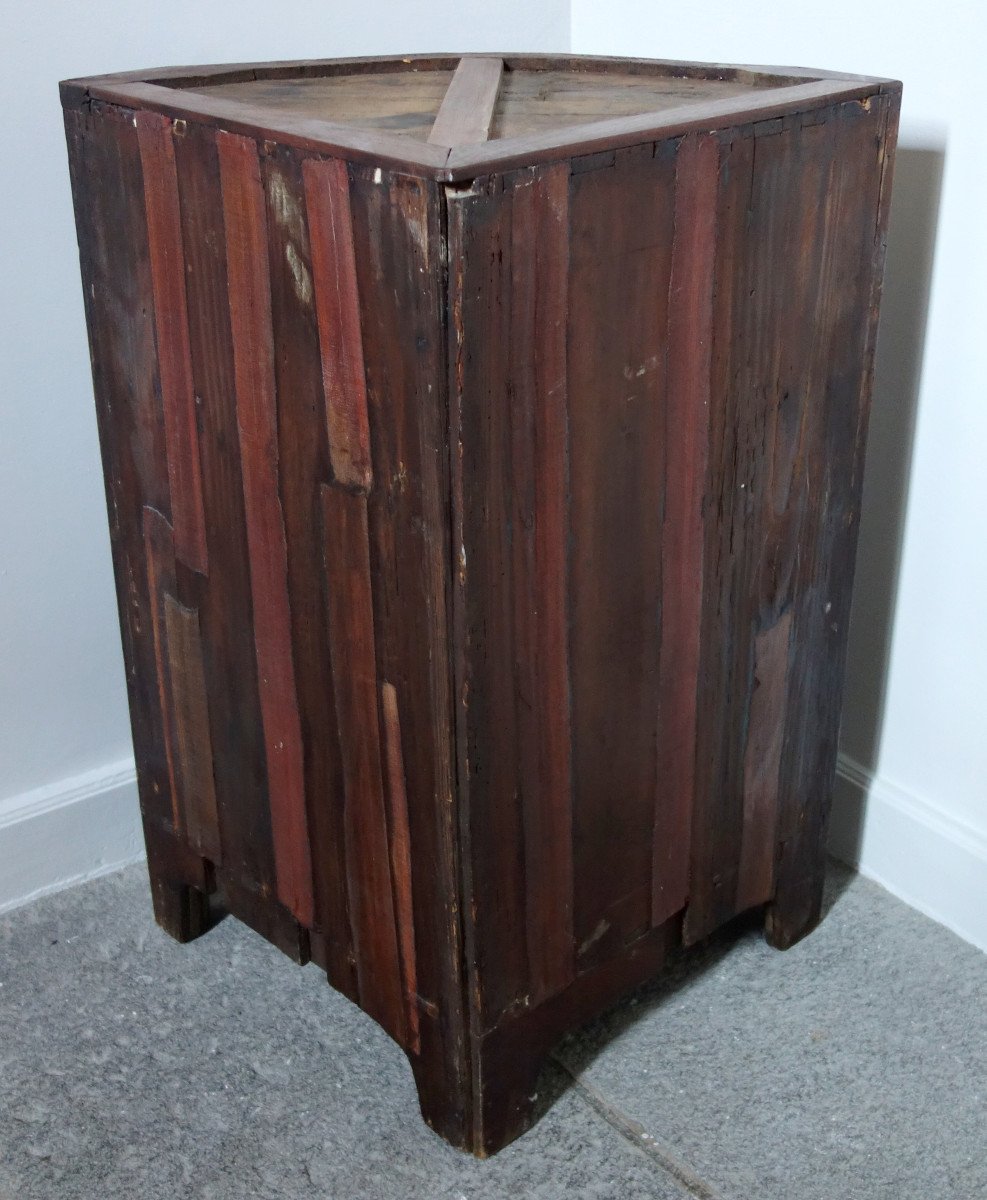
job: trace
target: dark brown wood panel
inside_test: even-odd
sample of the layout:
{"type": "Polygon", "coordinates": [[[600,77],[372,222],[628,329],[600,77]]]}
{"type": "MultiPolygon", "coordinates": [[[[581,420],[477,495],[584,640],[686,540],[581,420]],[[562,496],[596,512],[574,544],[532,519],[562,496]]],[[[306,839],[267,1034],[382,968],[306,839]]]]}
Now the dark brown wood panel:
{"type": "Polygon", "coordinates": [[[208,561],[195,397],[188,327],[184,263],[178,187],[171,120],[158,114],[142,112],[136,118],[143,173],[159,369],[176,555],[186,565],[204,574],[208,569],[208,561]]]}
{"type": "Polygon", "coordinates": [[[349,897],[360,1005],[403,1046],[408,1040],[389,858],[388,835],[384,796],[366,497],[331,485],[321,486],[329,635],[341,743],[345,804],[344,815],[349,897]]]}
{"type": "Polygon", "coordinates": [[[524,834],[526,932],[529,968],[529,999],[533,1004],[565,987],[574,976],[571,743],[568,653],[568,436],[566,343],[569,241],[569,164],[565,163],[521,176],[513,181],[511,242],[512,288],[510,299],[510,410],[513,476],[512,565],[514,584],[514,655],[518,709],[517,741],[524,834]]]}
{"type": "Polygon", "coordinates": [[[304,750],[304,776],[313,874],[316,950],[321,939],[323,964],[333,985],[355,999],[357,985],[346,875],[343,772],[326,613],[326,579],[320,531],[322,522],[321,485],[331,480],[315,283],[316,275],[307,216],[302,160],[290,147],[268,147],[261,165],[266,198],[278,416],[279,459],[285,465],[280,474],[280,491],[287,546],[287,575],[296,670],[296,687],[304,750]]]}
{"type": "Polygon", "coordinates": [[[695,769],[703,572],[703,500],[705,496],[710,412],[713,283],[720,148],[714,135],[692,134],[682,139],[675,157],[675,228],[668,315],[667,388],[664,429],[665,457],[660,649],[658,687],[658,749],[653,850],[652,921],[657,927],[685,906],[688,893],[690,836],[695,769]]]}
{"type": "MultiPolygon", "coordinates": [[[[457,858],[449,645],[451,570],[444,291],[442,193],[435,185],[406,176],[359,169],[351,175],[351,208],[375,485],[367,497],[377,673],[395,688],[408,813],[408,834],[414,868],[412,892],[415,972],[421,1054],[411,1058],[422,1093],[463,1096],[466,1055],[461,970],[462,909],[457,858]]],[[[458,1100],[446,1110],[444,1120],[451,1125],[466,1119],[458,1100]]]]}
{"type": "Polygon", "coordinates": [[[213,131],[190,124],[174,136],[187,281],[188,327],[199,425],[198,434],[211,571],[208,580],[195,575],[181,579],[179,600],[198,609],[207,692],[216,796],[224,861],[245,887],[261,894],[274,893],[276,886],[263,732],[253,635],[253,621],[229,305],[225,233],[219,164],[213,131]]]}
{"type": "Polygon", "coordinates": [[[791,669],[780,773],[778,830],[779,842],[773,903],[768,911],[767,937],[780,948],[791,944],[814,927],[820,917],[830,797],[835,771],[865,444],[870,401],[872,359],[886,236],[891,163],[898,110],[897,100],[882,97],[866,104],[846,104],[839,106],[823,191],[817,192],[822,262],[813,322],[809,370],[815,395],[826,399],[812,410],[812,441],[804,448],[804,488],[809,500],[800,539],[793,586],[792,642],[798,648],[791,669]]]}
{"type": "Polygon", "coordinates": [[[143,528],[147,589],[149,599],[159,713],[167,775],[167,792],[170,802],[171,831],[180,836],[187,833],[181,785],[179,780],[177,715],[172,704],[170,658],[165,614],[167,597],[176,591],[176,571],[174,538],[172,526],[163,515],[154,508],[145,507],[143,511],[143,528]]]}
{"type": "Polygon", "coordinates": [[[144,561],[143,506],[148,503],[166,516],[171,513],[153,321],[154,309],[139,147],[132,113],[98,107],[66,112],[65,118],[96,405],[121,633],[128,670],[126,678],[145,830],[172,825],[173,811],[156,670],[151,602],[144,561]]]}
{"type": "Polygon", "coordinates": [[[510,396],[513,190],[502,192],[496,179],[489,187],[449,193],[449,255],[454,265],[451,280],[451,453],[454,475],[454,562],[457,575],[456,614],[456,698],[458,706],[459,780],[465,883],[470,916],[466,927],[467,958],[471,972],[470,1003],[480,1027],[491,1028],[508,1012],[523,1005],[529,986],[527,940],[513,933],[526,928],[524,833],[518,764],[518,708],[515,677],[514,614],[511,535],[515,525],[510,396]]]}
{"type": "Polygon", "coordinates": [[[413,904],[412,864],[406,780],[403,758],[400,714],[396,689],[389,681],[381,683],[381,703],[386,771],[391,875],[394,893],[394,902],[407,1021],[408,1049],[416,1055],[420,1052],[417,973],[413,904]]]}
{"type": "Polygon", "coordinates": [[[663,501],[666,446],[664,412],[667,394],[666,336],[674,228],[675,142],[618,152],[613,165],[573,176],[571,206],[570,328],[568,366],[570,429],[571,548],[570,581],[575,897],[575,935],[582,966],[614,953],[650,927],[652,903],[652,853],[657,767],[663,501]]]}
{"type": "Polygon", "coordinates": [[[222,186],[240,454],[242,470],[254,629],[278,895],[303,926],[313,923],[311,864],[305,806],[303,752],[297,703],[288,591],[285,533],[279,493],[277,421],[265,204],[256,144],[250,139],[222,132],[217,137],[222,186]]]}
{"type": "Polygon", "coordinates": [[[319,284],[314,295],[319,325],[330,461],[335,480],[341,485],[367,491],[372,481],[364,361],[360,327],[347,164],[339,159],[307,160],[303,166],[313,271],[319,284]]]}
{"type": "Polygon", "coordinates": [[[185,607],[170,594],[164,597],[164,622],[168,656],[168,671],[174,720],[179,788],[185,825],[191,845],[205,858],[218,865],[222,861],[215,787],[212,746],[199,619],[196,610],[185,607]]]}

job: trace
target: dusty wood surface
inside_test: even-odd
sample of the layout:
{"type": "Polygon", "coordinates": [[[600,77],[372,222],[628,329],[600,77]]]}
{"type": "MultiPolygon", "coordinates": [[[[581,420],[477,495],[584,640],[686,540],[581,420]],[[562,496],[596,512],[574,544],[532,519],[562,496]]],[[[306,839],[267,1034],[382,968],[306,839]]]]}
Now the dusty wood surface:
{"type": "Polygon", "coordinates": [[[420,72],[411,108],[459,58],[439,57],[246,67],[66,86],[66,121],[121,624],[155,915],[182,941],[207,928],[210,893],[298,962],[311,956],[408,1051],[426,1119],[451,1142],[488,1155],[527,1127],[538,1066],[557,1038],[660,969],[668,954],[761,905],[772,943],[790,946],[818,920],[898,102],[895,85],[812,73],[507,55],[500,89],[543,75],[529,102],[583,120],[592,96],[678,96],[672,109],[495,140],[465,154],[386,130],[353,130],[341,141],[323,120],[216,97],[223,88],[314,95],[328,86],[397,98],[409,67],[420,72]]]}

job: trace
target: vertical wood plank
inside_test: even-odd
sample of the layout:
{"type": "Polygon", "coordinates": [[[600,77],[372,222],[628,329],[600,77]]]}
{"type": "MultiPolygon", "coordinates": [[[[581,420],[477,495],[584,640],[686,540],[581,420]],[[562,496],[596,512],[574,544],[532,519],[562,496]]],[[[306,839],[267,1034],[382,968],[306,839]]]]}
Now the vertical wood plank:
{"type": "Polygon", "coordinates": [[[309,160],[303,166],[313,271],[319,283],[315,293],[322,361],[330,461],[334,477],[339,484],[367,491],[372,480],[364,362],[360,325],[347,162],[337,159],[309,160]]]}
{"type": "Polygon", "coordinates": [[[266,754],[275,861],[279,898],[305,927],[313,923],[311,864],[305,808],[303,754],[294,678],[284,525],[278,489],[277,424],[265,208],[256,143],[251,139],[221,131],[217,135],[222,188],[239,437],[247,531],[256,654],[266,754]]]}
{"type": "Polygon", "coordinates": [[[185,279],[185,265],[171,119],[156,113],[139,112],[136,119],[142,165],[158,357],[176,556],[188,567],[206,574],[208,558],[194,387],[188,325],[185,279]]]}
{"type": "Polygon", "coordinates": [[[170,660],[165,612],[167,595],[176,591],[175,551],[172,527],[163,515],[151,506],[143,509],[144,548],[154,653],[155,677],[163,738],[171,812],[171,829],[179,835],[186,833],[178,766],[178,735],[171,695],[170,660]]]}
{"type": "MultiPolygon", "coordinates": [[[[144,830],[172,828],[174,820],[156,667],[152,612],[145,561],[143,508],[146,503],[168,514],[170,502],[153,326],[153,302],[139,144],[131,113],[94,107],[64,113],[96,408],[119,615],[144,830]]],[[[176,884],[183,881],[150,845],[150,872],[169,870],[176,884]]]]}
{"type": "Polygon", "coordinates": [[[651,926],[653,835],[657,770],[659,639],[661,630],[663,487],[665,465],[666,335],[674,227],[675,145],[662,143],[652,158],[650,146],[616,153],[613,165],[573,175],[571,206],[570,324],[568,358],[571,503],[570,599],[575,869],[575,935],[582,969],[611,956],[651,926]]]}
{"type": "Polygon", "coordinates": [[[317,294],[335,284],[317,275],[313,263],[303,175],[303,158],[290,147],[268,147],[261,165],[266,198],[278,413],[278,442],[282,464],[280,491],[287,547],[287,575],[296,670],[297,698],[305,751],[304,766],[315,907],[314,948],[333,985],[353,999],[358,994],[346,880],[343,772],[333,684],[333,667],[326,620],[326,580],[321,537],[322,513],[321,484],[332,478],[324,413],[326,404],[319,328],[316,315],[317,294]]]}
{"type": "Polygon", "coordinates": [[[514,637],[515,612],[512,543],[515,497],[510,406],[511,338],[510,297],[513,272],[511,225],[513,191],[478,187],[465,194],[450,193],[450,259],[455,265],[452,282],[451,455],[454,478],[456,687],[460,817],[469,912],[465,932],[473,979],[468,993],[476,1020],[484,1029],[494,1027],[505,1013],[521,1007],[530,988],[527,942],[513,932],[527,928],[523,817],[519,781],[519,738],[514,637]]]}
{"type": "Polygon", "coordinates": [[[662,531],[661,633],[658,686],[658,762],[653,850],[652,923],[658,926],[683,907],[688,894],[690,833],[695,772],[697,699],[699,673],[703,564],[702,541],[709,430],[713,287],[720,146],[714,135],[692,134],[682,139],[675,159],[675,228],[668,315],[668,375],[665,427],[664,521],[662,531]]]}
{"type": "Polygon", "coordinates": [[[164,597],[164,621],[167,643],[168,669],[177,746],[178,779],[185,825],[191,843],[200,854],[214,863],[222,862],[214,774],[214,764],[198,612],[181,604],[170,594],[164,597]]]}
{"type": "Polygon", "coordinates": [[[235,380],[220,169],[214,132],[207,127],[189,124],[173,138],[178,175],[183,244],[186,259],[188,319],[194,386],[199,402],[199,448],[203,469],[203,497],[209,520],[210,575],[206,578],[187,573],[177,598],[197,608],[200,624],[223,860],[245,888],[265,897],[277,892],[269,800],[266,785],[265,745],[256,664],[243,480],[240,462],[235,380]]]}
{"type": "Polygon", "coordinates": [[[383,720],[390,840],[390,860],[399,948],[407,1018],[408,1044],[413,1053],[420,1052],[417,975],[412,885],[412,858],[405,773],[403,757],[400,716],[396,689],[389,681],[381,683],[381,707],[383,720]]]}
{"type": "Polygon", "coordinates": [[[570,688],[568,666],[568,425],[566,395],[566,345],[569,238],[569,165],[565,163],[520,177],[514,186],[511,237],[512,274],[510,387],[515,507],[514,533],[515,625],[514,657],[521,708],[518,721],[518,749],[523,812],[526,918],[530,998],[533,1003],[564,988],[574,976],[570,688]]]}
{"type": "Polygon", "coordinates": [[[384,799],[369,553],[366,497],[331,485],[322,485],[323,529],[330,647],[343,760],[346,852],[349,898],[361,1006],[403,1045],[406,1041],[405,1009],[389,862],[389,850],[384,799]]]}

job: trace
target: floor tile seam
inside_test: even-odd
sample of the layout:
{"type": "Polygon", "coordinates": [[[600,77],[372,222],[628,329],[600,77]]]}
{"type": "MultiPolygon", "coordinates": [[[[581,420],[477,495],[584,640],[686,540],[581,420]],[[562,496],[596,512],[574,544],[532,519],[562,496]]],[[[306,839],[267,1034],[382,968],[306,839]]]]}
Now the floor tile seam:
{"type": "Polygon", "coordinates": [[[642,1125],[614,1104],[559,1056],[552,1054],[552,1060],[572,1081],[574,1090],[578,1098],[664,1175],[668,1176],[694,1200],[729,1200],[705,1180],[687,1163],[678,1158],[672,1150],[646,1131],[642,1125]]]}

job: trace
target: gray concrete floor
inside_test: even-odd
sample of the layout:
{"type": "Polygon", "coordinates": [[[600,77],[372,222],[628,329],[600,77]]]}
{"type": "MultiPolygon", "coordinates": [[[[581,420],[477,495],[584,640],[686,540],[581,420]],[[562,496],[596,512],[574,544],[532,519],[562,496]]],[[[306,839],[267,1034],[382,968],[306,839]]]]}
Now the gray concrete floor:
{"type": "Polygon", "coordinates": [[[189,947],[175,945],[153,925],[143,868],[134,868],[0,917],[0,1199],[273,1200],[322,1197],[408,1200],[714,1198],[725,1200],[976,1200],[987,1195],[987,958],[874,886],[834,867],[828,916],[817,933],[784,955],[768,949],[754,929],[734,931],[689,956],[660,980],[558,1048],[541,1081],[543,1116],[531,1132],[486,1164],[448,1148],[421,1123],[405,1057],[369,1019],[329,989],[314,966],[300,971],[246,928],[229,919],[189,947]]]}

